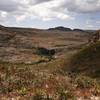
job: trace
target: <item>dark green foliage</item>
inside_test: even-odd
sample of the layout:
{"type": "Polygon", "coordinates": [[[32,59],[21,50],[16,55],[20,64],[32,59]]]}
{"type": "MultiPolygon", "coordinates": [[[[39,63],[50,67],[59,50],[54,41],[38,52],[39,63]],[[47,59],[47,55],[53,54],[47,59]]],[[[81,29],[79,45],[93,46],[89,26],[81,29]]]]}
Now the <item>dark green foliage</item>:
{"type": "Polygon", "coordinates": [[[50,62],[51,60],[52,58],[53,60],[53,57],[55,54],[56,53],[54,49],[52,49],[50,50],[42,47],[38,47],[37,50],[37,54],[42,56],[46,56],[50,62]]]}
{"type": "Polygon", "coordinates": [[[55,54],[55,50],[54,49],[50,50],[42,47],[38,47],[38,54],[46,56],[53,56],[55,54]]]}

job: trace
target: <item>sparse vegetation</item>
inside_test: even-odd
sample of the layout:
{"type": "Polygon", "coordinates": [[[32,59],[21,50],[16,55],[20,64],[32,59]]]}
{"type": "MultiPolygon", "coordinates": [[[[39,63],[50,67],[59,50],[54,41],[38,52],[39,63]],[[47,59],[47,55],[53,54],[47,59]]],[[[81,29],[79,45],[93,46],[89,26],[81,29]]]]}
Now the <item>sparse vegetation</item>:
{"type": "Polygon", "coordinates": [[[93,79],[87,76],[83,76],[79,75],[81,76],[76,77],[75,81],[77,85],[77,87],[82,88],[88,88],[86,89],[90,88],[93,88],[98,89],[99,88],[99,84],[97,80],[95,79],[93,79]]]}
{"type": "Polygon", "coordinates": [[[100,58],[100,42],[96,42],[98,43],[90,44],[90,45],[85,47],[77,53],[71,57],[70,62],[69,60],[69,65],[67,66],[70,66],[69,70],[78,74],[82,73],[86,75],[87,75],[91,76],[89,77],[100,78],[100,73],[99,75],[100,69],[100,60],[99,62],[100,58]]]}
{"type": "Polygon", "coordinates": [[[61,33],[58,31],[39,30],[14,28],[7,28],[5,27],[4,29],[0,31],[0,35],[4,32],[9,35],[13,33],[14,31],[14,36],[5,40],[0,41],[0,100],[33,100],[79,100],[79,98],[83,98],[87,97],[91,100],[91,96],[98,97],[100,97],[100,76],[99,72],[100,72],[99,68],[100,64],[99,62],[100,58],[100,42],[91,45],[86,47],[84,46],[86,45],[87,33],[84,32],[84,35],[75,31],[75,33],[71,31],[72,32],[64,32],[64,31],[61,33]],[[66,67],[70,70],[63,70],[64,67],[66,67]],[[84,47],[84,49],[80,50],[80,49],[84,47]],[[50,46],[50,49],[46,49],[49,48],[50,46]]]}

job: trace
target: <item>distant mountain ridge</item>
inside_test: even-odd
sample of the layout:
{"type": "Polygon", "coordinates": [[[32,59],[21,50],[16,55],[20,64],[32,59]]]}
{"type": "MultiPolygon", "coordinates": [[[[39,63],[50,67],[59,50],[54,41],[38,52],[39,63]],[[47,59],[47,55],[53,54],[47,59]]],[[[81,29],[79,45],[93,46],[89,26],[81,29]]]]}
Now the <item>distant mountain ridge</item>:
{"type": "Polygon", "coordinates": [[[50,28],[47,30],[53,30],[66,31],[72,31],[72,29],[71,28],[67,28],[62,26],[58,26],[60,27],[50,28]]]}
{"type": "MultiPolygon", "coordinates": [[[[82,32],[93,33],[97,30],[86,30],[75,28],[77,29],[73,29],[61,26],[56,27],[47,29],[45,30],[49,31],[66,31],[64,32],[69,31],[82,32]]],[[[19,27],[8,27],[1,25],[0,26],[0,30],[8,31],[12,31],[11,32],[15,30],[21,30],[19,29],[24,30],[41,30],[41,31],[46,29],[31,28],[27,28],[19,27]]]]}
{"type": "Polygon", "coordinates": [[[78,29],[73,29],[73,31],[77,31],[84,32],[86,30],[78,29]]]}
{"type": "Polygon", "coordinates": [[[69,31],[82,32],[86,32],[89,33],[97,31],[95,30],[86,30],[75,28],[77,29],[73,29],[61,26],[56,27],[47,29],[50,31],[69,31]]]}

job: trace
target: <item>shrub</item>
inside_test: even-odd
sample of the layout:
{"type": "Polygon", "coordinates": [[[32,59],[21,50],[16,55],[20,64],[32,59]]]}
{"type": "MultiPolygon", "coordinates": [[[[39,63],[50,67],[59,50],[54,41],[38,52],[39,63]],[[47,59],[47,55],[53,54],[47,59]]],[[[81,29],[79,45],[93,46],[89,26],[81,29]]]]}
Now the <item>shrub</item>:
{"type": "Polygon", "coordinates": [[[42,47],[38,47],[37,51],[39,51],[37,53],[41,55],[50,56],[54,55],[55,54],[55,50],[52,49],[52,50],[47,49],[42,47]]]}
{"type": "Polygon", "coordinates": [[[52,97],[49,96],[49,94],[47,94],[45,90],[40,89],[36,89],[36,92],[32,99],[35,100],[53,100],[52,97]]]}
{"type": "Polygon", "coordinates": [[[25,95],[27,93],[27,89],[24,87],[22,87],[19,91],[19,92],[21,95],[25,95]]]}
{"type": "Polygon", "coordinates": [[[97,81],[96,80],[91,78],[87,76],[78,76],[75,80],[76,83],[78,87],[83,88],[98,88],[99,85],[97,81]]]}

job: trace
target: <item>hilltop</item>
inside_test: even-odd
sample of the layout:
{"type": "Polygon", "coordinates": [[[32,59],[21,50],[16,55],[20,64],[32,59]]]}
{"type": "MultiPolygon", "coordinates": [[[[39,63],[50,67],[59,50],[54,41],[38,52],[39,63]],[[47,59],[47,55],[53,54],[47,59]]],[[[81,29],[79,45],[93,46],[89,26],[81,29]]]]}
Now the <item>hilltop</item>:
{"type": "Polygon", "coordinates": [[[67,28],[62,26],[58,26],[60,27],[50,28],[47,30],[51,30],[55,31],[53,30],[58,31],[56,30],[63,31],[72,31],[72,29],[71,28],[67,28]]]}

